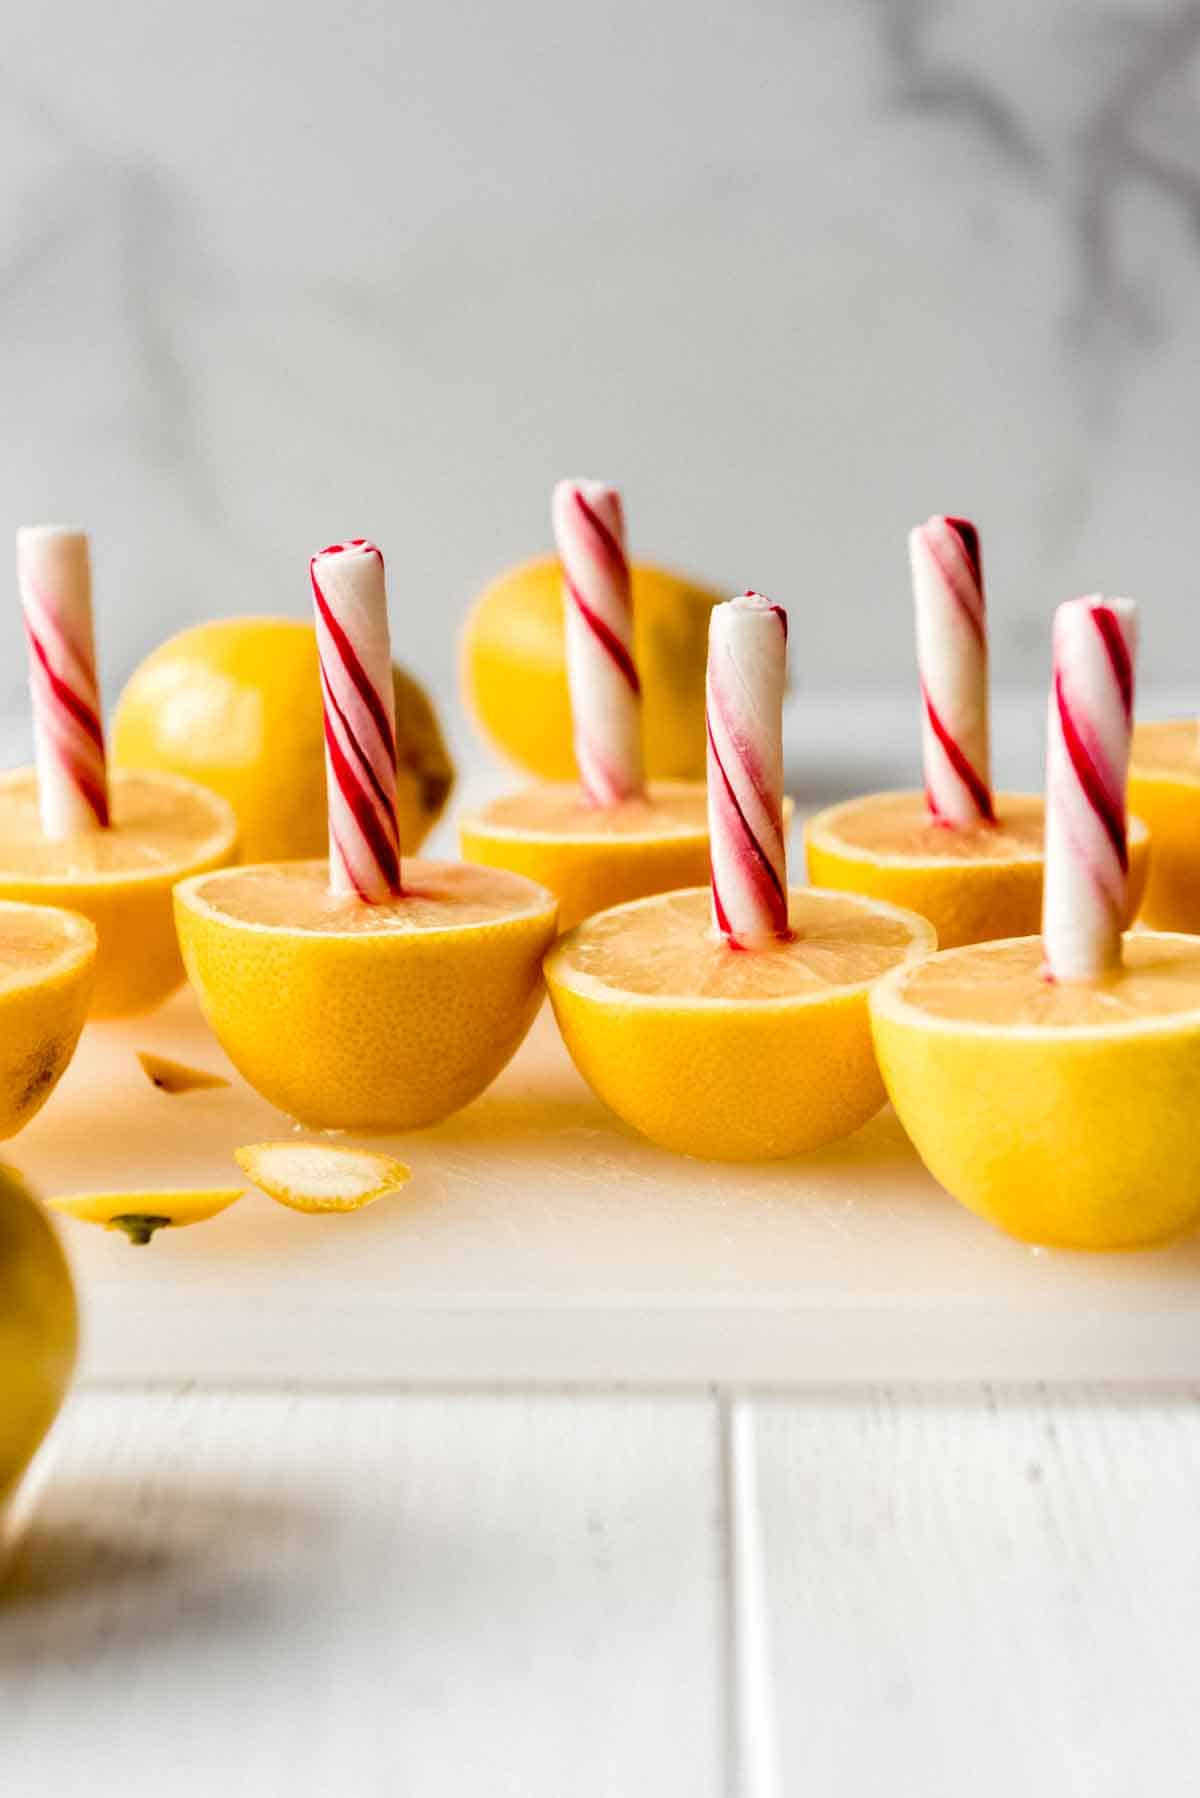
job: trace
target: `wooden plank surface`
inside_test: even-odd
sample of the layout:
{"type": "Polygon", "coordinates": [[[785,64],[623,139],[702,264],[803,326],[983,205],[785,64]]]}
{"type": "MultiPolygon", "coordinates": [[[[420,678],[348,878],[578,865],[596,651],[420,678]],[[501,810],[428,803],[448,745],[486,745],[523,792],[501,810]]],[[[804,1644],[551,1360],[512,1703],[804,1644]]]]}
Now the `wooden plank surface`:
{"type": "Polygon", "coordinates": [[[15,1515],[0,1627],[0,1791],[63,1798],[119,1791],[123,1798],[359,1798],[485,1794],[706,1798],[724,1790],[725,1730],[717,1407],[705,1398],[635,1402],[619,1399],[157,1392],[83,1395],[73,1402],[15,1515]]]}
{"type": "Polygon", "coordinates": [[[1114,1798],[1194,1790],[1200,1740],[1200,1535],[1195,1524],[1200,1475],[1200,1393],[1150,1395],[906,1392],[769,1400],[737,1407],[731,1426],[738,1474],[733,1507],[741,1665],[751,1658],[741,1709],[742,1798],[807,1792],[895,1798],[1011,1798],[1014,1793],[1071,1798],[1114,1798]]]}

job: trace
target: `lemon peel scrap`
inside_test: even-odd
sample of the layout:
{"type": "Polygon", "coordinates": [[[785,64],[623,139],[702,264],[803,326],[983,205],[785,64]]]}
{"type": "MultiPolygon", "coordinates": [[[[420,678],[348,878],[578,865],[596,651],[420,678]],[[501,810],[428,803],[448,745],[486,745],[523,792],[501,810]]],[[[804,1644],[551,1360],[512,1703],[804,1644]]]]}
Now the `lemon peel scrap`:
{"type": "Polygon", "coordinates": [[[137,1058],[147,1077],[156,1088],[172,1096],[196,1090],[227,1088],[232,1084],[227,1078],[148,1051],[137,1051],[137,1058]]]}
{"type": "Polygon", "coordinates": [[[64,1215],[106,1228],[123,1230],[133,1244],[142,1245],[149,1242],[159,1229],[185,1227],[206,1221],[218,1215],[243,1196],[245,1188],[231,1188],[148,1190],[81,1193],[56,1196],[47,1201],[48,1207],[64,1215]]]}
{"type": "Polygon", "coordinates": [[[307,1213],[356,1211],[397,1190],[411,1178],[411,1168],[389,1154],[346,1146],[284,1141],[247,1145],[236,1150],[233,1157],[248,1179],[268,1196],[287,1207],[307,1213]]]}

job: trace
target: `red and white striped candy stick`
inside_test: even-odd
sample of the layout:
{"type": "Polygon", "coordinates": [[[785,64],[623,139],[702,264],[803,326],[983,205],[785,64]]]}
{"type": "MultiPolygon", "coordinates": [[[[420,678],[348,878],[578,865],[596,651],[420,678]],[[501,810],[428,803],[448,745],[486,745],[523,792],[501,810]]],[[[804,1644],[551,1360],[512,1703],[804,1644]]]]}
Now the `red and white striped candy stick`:
{"type": "Polygon", "coordinates": [[[88,539],[84,532],[55,526],[22,527],[17,534],[17,574],[27,636],[40,818],[45,837],[60,840],[102,829],[109,824],[108,788],[93,635],[88,539]]]}
{"type": "Polygon", "coordinates": [[[617,489],[596,481],[563,481],[555,487],[552,503],[553,530],[563,572],[567,671],[573,720],[575,755],[585,793],[593,805],[607,807],[644,793],[640,683],[633,655],[633,614],[622,505],[617,489]]]}
{"type": "Polygon", "coordinates": [[[782,707],[786,673],[787,617],[783,608],[750,591],[715,607],[710,616],[706,692],[707,736],[707,791],[714,920],[719,930],[736,946],[751,947],[788,936],[786,848],[783,825],[782,707]]]}
{"type": "Polygon", "coordinates": [[[1046,777],[1045,874],[1042,930],[1047,975],[1054,980],[1097,979],[1119,965],[1127,901],[1128,865],[1125,792],[1132,723],[1138,608],[1128,599],[1104,600],[1098,595],[1063,603],[1055,613],[1046,777]]]}
{"type": "Polygon", "coordinates": [[[379,548],[362,538],[323,549],[310,563],[324,711],[331,890],[376,904],[401,893],[400,850],[396,808],[396,759],[393,680],[383,558],[379,548]]]}
{"type": "Polygon", "coordinates": [[[925,788],[930,813],[938,822],[961,829],[994,820],[990,773],[987,634],[979,538],[975,526],[959,517],[935,516],[911,531],[909,541],[916,620],[917,655],[923,705],[922,733],[925,788]]]}

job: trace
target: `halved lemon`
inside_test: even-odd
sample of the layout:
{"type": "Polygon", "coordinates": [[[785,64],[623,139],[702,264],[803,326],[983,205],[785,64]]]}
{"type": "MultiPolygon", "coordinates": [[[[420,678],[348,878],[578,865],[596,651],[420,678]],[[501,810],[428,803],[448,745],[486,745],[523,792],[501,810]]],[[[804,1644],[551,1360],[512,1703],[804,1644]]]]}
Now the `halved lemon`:
{"type": "Polygon", "coordinates": [[[1153,851],[1140,916],[1152,928],[1173,931],[1200,932],[1200,721],[1190,719],[1137,724],[1133,733],[1128,790],[1130,808],[1146,821],[1152,835],[1153,851]]]}
{"type": "Polygon", "coordinates": [[[77,914],[50,907],[0,902],[0,1139],[13,1135],[39,1111],[60,1079],[73,1054],[88,1012],[97,958],[97,933],[89,921],[77,914]]]}
{"type": "Polygon", "coordinates": [[[794,888],[789,895],[793,940],[750,951],[734,948],[712,928],[710,892],[696,889],[646,899],[598,914],[562,937],[546,960],[546,980],[564,1041],[581,1074],[605,1102],[637,1131],[670,1150],[711,1159],[752,1160],[795,1155],[853,1132],[883,1105],[884,1093],[871,1043],[866,1002],[871,985],[886,971],[928,955],[937,946],[933,929],[924,919],[895,907],[846,894],[794,888]]]}
{"type": "Polygon", "coordinates": [[[1088,1249],[1128,1248],[1172,1237],[1200,1219],[1200,938],[1141,932],[1125,936],[1123,969],[1097,982],[1052,982],[1043,977],[1040,938],[993,942],[940,953],[918,968],[901,969],[880,983],[869,1001],[875,1042],[887,1089],[901,1121],[930,1171],[956,1199],[1016,1237],[1045,1244],[1088,1249]]]}
{"type": "Polygon", "coordinates": [[[556,931],[556,902],[547,890],[509,873],[459,864],[414,860],[404,863],[405,895],[382,905],[331,894],[326,862],[261,864],[187,880],[176,889],[177,922],[187,970],[209,1024],[239,1071],[271,1104],[312,1127],[408,1130],[438,1121],[476,1097],[506,1064],[526,1034],[543,996],[541,957],[556,931]]]}
{"type": "MultiPolygon", "coordinates": [[[[917,911],[933,923],[942,949],[993,939],[1035,934],[1040,927],[1043,881],[1044,801],[1036,795],[1001,793],[995,796],[998,823],[963,830],[932,821],[923,792],[889,792],[868,795],[828,808],[807,820],[804,828],[809,877],[819,887],[857,892],[917,911]]],[[[1146,880],[1150,835],[1138,819],[1129,820],[1129,923],[1135,917],[1146,880]]]]}
{"type": "Polygon", "coordinates": [[[100,939],[91,1014],[102,1017],[142,1011],[159,1003],[184,979],[173,919],[171,892],[176,880],[232,862],[236,849],[236,821],[231,807],[220,797],[184,778],[157,773],[110,772],[111,828],[64,841],[49,841],[41,834],[35,773],[29,768],[0,774],[0,898],[67,907],[92,920],[100,939]]]}
{"type": "Polygon", "coordinates": [[[508,869],[548,887],[559,899],[559,927],[564,930],[597,911],[641,897],[703,883],[710,873],[706,793],[702,782],[651,782],[645,797],[602,808],[589,805],[577,783],[546,784],[496,800],[479,813],[459,822],[460,846],[464,858],[479,864],[508,869]]]}

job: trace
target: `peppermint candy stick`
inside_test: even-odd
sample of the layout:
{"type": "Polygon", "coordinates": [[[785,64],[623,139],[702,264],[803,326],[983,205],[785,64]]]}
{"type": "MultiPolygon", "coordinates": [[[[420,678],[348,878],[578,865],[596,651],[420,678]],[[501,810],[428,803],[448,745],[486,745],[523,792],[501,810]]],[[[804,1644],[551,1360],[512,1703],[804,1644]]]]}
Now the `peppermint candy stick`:
{"type": "Polygon", "coordinates": [[[46,839],[61,840],[102,829],[109,824],[108,787],[93,634],[88,539],[84,532],[55,526],[22,527],[17,533],[17,575],[29,652],[29,674],[41,825],[46,839]]]}
{"type": "Polygon", "coordinates": [[[922,737],[925,787],[930,814],[938,821],[960,829],[995,820],[990,782],[987,637],[979,537],[974,525],[962,518],[935,516],[911,532],[909,542],[916,620],[917,656],[922,698],[922,737]]]}
{"type": "Polygon", "coordinates": [[[378,548],[362,538],[323,549],[310,563],[324,711],[331,891],[378,904],[401,893],[400,850],[396,809],[396,760],[393,681],[383,558],[378,548]]]}
{"type": "Polygon", "coordinates": [[[563,481],[555,487],[552,503],[554,535],[563,572],[567,671],[573,720],[575,754],[584,791],[593,805],[607,807],[644,793],[641,727],[641,688],[633,654],[633,614],[622,505],[617,489],[596,481],[563,481]]]}
{"type": "Polygon", "coordinates": [[[1055,615],[1046,779],[1045,875],[1042,931],[1048,977],[1057,980],[1096,979],[1119,966],[1127,899],[1128,865],[1125,792],[1132,722],[1138,611],[1133,601],[1092,596],[1062,604],[1055,615]]]}
{"type": "Polygon", "coordinates": [[[734,946],[751,947],[788,936],[787,870],[783,820],[782,706],[786,672],[787,616],[783,608],[750,591],[715,607],[710,617],[706,691],[707,737],[707,790],[714,921],[734,946]]]}

